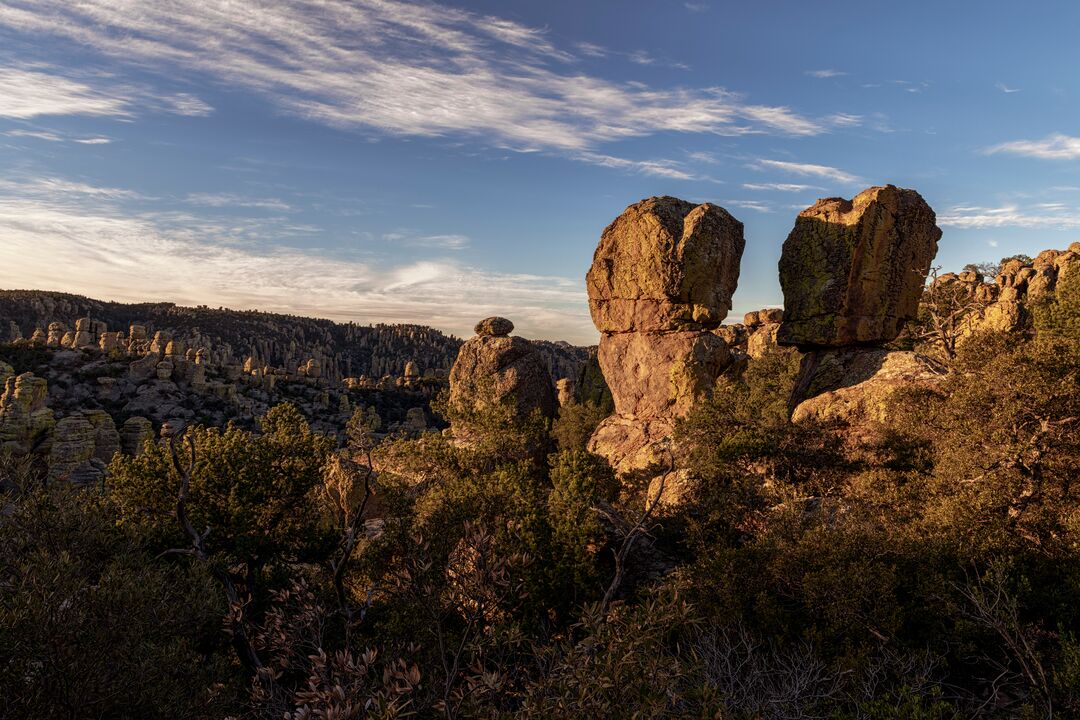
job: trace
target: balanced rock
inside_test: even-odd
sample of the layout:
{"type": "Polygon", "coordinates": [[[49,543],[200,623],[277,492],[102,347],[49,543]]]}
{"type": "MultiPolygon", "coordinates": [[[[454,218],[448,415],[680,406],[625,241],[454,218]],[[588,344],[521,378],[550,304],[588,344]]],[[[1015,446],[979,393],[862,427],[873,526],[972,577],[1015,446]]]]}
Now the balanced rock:
{"type": "Polygon", "coordinates": [[[731,297],[736,288],[744,242],[742,224],[722,208],[711,204],[697,205],[670,197],[650,198],[628,207],[603,233],[586,280],[593,323],[601,333],[597,358],[613,400],[615,413],[600,424],[590,440],[589,450],[606,458],[619,475],[660,472],[676,419],[686,415],[694,404],[709,394],[716,380],[731,361],[727,345],[715,331],[731,308],[731,297]]]}
{"type": "Polygon", "coordinates": [[[884,343],[895,339],[905,323],[916,315],[925,279],[941,236],[933,210],[916,191],[888,185],[866,189],[851,200],[832,198],[821,200],[800,213],[783,247],[779,268],[784,300],[784,320],[778,335],[779,344],[796,346],[803,350],[884,343]]]}
{"type": "MultiPolygon", "coordinates": [[[[557,407],[553,384],[543,356],[529,340],[516,336],[477,334],[462,345],[449,376],[451,406],[461,411],[477,410],[503,403],[511,403],[516,418],[523,419],[538,410],[544,417],[554,417],[557,407]]],[[[460,430],[468,429],[455,427],[455,434],[460,430]]]]}
{"type": "Polygon", "coordinates": [[[630,206],[604,230],[586,279],[590,310],[594,324],[601,332],[665,331],[686,325],[708,327],[719,325],[729,311],[739,272],[739,262],[744,248],[743,225],[722,208],[708,203],[697,205],[671,197],[653,197],[630,206]]]}
{"type": "Polygon", "coordinates": [[[509,320],[504,317],[493,316],[482,320],[474,327],[474,332],[479,336],[490,336],[499,337],[508,336],[514,330],[514,324],[509,320]]]}

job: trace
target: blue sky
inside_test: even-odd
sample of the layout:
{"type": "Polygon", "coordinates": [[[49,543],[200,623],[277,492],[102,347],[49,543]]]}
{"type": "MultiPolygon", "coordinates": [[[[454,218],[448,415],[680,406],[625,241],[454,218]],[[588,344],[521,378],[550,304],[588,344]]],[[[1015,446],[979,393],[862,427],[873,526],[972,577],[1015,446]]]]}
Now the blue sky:
{"type": "Polygon", "coordinates": [[[494,313],[510,317],[524,336],[594,343],[582,282],[601,230],[629,203],[661,193],[720,204],[745,223],[747,244],[732,316],[781,302],[775,262],[797,212],[820,197],[853,195],[867,186],[889,182],[918,189],[936,210],[944,233],[936,263],[945,268],[1066,245],[1080,237],[1080,43],[1080,3],[668,2],[593,1],[412,3],[393,0],[88,0],[81,2],[6,0],[0,7],[0,287],[62,290],[115,300],[160,300],[288,312],[362,322],[420,322],[466,336],[475,320],[494,313]]]}

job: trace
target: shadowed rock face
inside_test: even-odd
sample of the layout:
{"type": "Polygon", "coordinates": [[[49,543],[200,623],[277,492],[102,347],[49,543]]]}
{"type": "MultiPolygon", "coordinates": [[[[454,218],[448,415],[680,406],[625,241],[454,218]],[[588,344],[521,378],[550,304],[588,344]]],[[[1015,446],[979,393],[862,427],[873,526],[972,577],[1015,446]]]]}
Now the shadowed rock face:
{"type": "Polygon", "coordinates": [[[602,333],[598,349],[598,361],[613,398],[616,413],[601,423],[590,440],[589,450],[606,458],[619,474],[663,471],[674,420],[687,414],[694,404],[711,391],[717,377],[731,362],[725,341],[712,332],[726,318],[737,283],[741,255],[744,247],[743,226],[724,209],[710,204],[697,205],[669,197],[650,198],[628,207],[603,233],[586,280],[593,323],[602,333]]]}
{"type": "Polygon", "coordinates": [[[824,199],[799,214],[794,227],[783,246],[779,269],[784,298],[784,321],[778,333],[778,343],[806,350],[877,344],[894,340],[906,322],[915,317],[924,282],[941,236],[933,210],[916,191],[888,186],[868,188],[850,201],[839,198],[824,199]]]}
{"type": "Polygon", "coordinates": [[[603,233],[586,278],[590,309],[595,326],[604,333],[666,331],[685,325],[708,327],[719,325],[730,309],[739,274],[739,263],[744,248],[743,225],[722,208],[708,203],[696,206],[691,203],[671,197],[655,197],[629,206],[603,233]]]}

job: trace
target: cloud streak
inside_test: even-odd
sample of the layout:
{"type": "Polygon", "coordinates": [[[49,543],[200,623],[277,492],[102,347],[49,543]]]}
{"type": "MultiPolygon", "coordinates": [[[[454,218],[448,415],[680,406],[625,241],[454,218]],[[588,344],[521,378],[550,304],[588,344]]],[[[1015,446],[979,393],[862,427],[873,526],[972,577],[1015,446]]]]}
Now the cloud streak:
{"type": "Polygon", "coordinates": [[[1080,138],[1056,133],[1039,140],[1021,140],[1003,143],[986,149],[986,154],[1010,154],[1041,159],[1060,160],[1069,160],[1080,159],[1080,138]]]}
{"type": "Polygon", "coordinates": [[[834,167],[814,164],[772,160],[760,160],[749,167],[759,170],[777,170],[791,174],[808,177],[819,177],[847,184],[857,182],[859,177],[834,167]]]}
{"type": "Polygon", "coordinates": [[[130,116],[130,98],[100,90],[78,81],[47,72],[13,67],[0,68],[0,117],[25,120],[41,116],[81,115],[123,117],[130,116]]]}
{"type": "Polygon", "coordinates": [[[967,229],[977,229],[1011,227],[1053,229],[1066,230],[1080,228],[1080,211],[1063,203],[1040,203],[1029,206],[1022,206],[1011,204],[995,207],[967,206],[954,207],[938,217],[938,225],[967,229]]]}
{"type": "MultiPolygon", "coordinates": [[[[595,150],[597,144],[666,132],[736,135],[765,132],[801,136],[825,133],[832,124],[805,117],[787,107],[749,104],[739,95],[720,87],[655,89],[638,83],[616,83],[579,71],[575,56],[554,46],[543,31],[503,19],[451,8],[392,0],[298,0],[288,3],[238,3],[227,0],[144,0],[137,11],[111,1],[12,0],[0,7],[0,25],[26,34],[63,37],[107,55],[170,76],[179,68],[202,73],[226,85],[262,94],[280,110],[335,127],[396,135],[433,137],[460,135],[488,138],[511,149],[578,153],[595,150]]],[[[127,103],[96,97],[90,87],[73,85],[58,95],[51,91],[25,101],[9,113],[39,112],[48,99],[62,108],[109,114],[128,112],[127,103]]],[[[196,116],[212,111],[201,99],[176,96],[171,110],[196,116]]],[[[598,46],[577,47],[583,54],[596,55],[604,50],[598,46]]]]}

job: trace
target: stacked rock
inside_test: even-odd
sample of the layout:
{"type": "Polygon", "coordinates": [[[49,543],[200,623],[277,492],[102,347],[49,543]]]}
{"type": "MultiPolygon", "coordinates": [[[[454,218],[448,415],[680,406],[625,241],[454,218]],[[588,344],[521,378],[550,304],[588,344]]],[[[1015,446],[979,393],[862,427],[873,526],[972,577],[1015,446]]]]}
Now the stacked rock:
{"type": "MultiPolygon", "coordinates": [[[[474,329],[477,334],[462,345],[450,373],[450,405],[460,417],[467,417],[470,413],[506,403],[512,407],[515,419],[525,419],[537,410],[545,417],[552,418],[556,415],[557,405],[553,384],[542,355],[530,341],[518,336],[509,336],[515,325],[503,317],[490,317],[479,322],[474,329]]],[[[471,432],[467,422],[458,421],[454,426],[455,437],[467,437],[471,432]]]]}
{"type": "Polygon", "coordinates": [[[30,373],[25,373],[15,376],[10,365],[0,362],[0,378],[4,383],[3,393],[0,397],[0,450],[7,451],[20,455],[46,450],[55,422],[52,410],[47,407],[47,381],[30,373]]]}
{"type": "Polygon", "coordinates": [[[720,206],[709,204],[696,205],[673,197],[653,197],[630,206],[603,232],[586,279],[592,321],[601,334],[598,351],[599,365],[613,397],[615,413],[601,423],[590,440],[589,450],[606,458],[619,475],[656,471],[664,465],[675,420],[688,412],[694,404],[711,391],[716,379],[731,361],[727,346],[714,331],[727,315],[737,283],[741,256],[744,248],[743,225],[720,206]]]}
{"type": "Polygon", "coordinates": [[[794,422],[810,417],[850,419],[887,412],[887,389],[934,378],[938,375],[929,363],[912,353],[890,353],[881,347],[896,338],[906,322],[915,318],[929,268],[941,236],[933,210],[916,191],[889,186],[868,188],[850,201],[838,197],[821,200],[799,214],[795,226],[784,243],[779,266],[785,309],[777,337],[779,344],[798,348],[806,353],[791,401],[794,422]]]}
{"type": "Polygon", "coordinates": [[[744,314],[743,324],[747,331],[746,338],[746,352],[750,358],[759,359],[766,354],[777,349],[778,345],[777,339],[784,315],[783,309],[777,308],[768,308],[744,314]]]}

